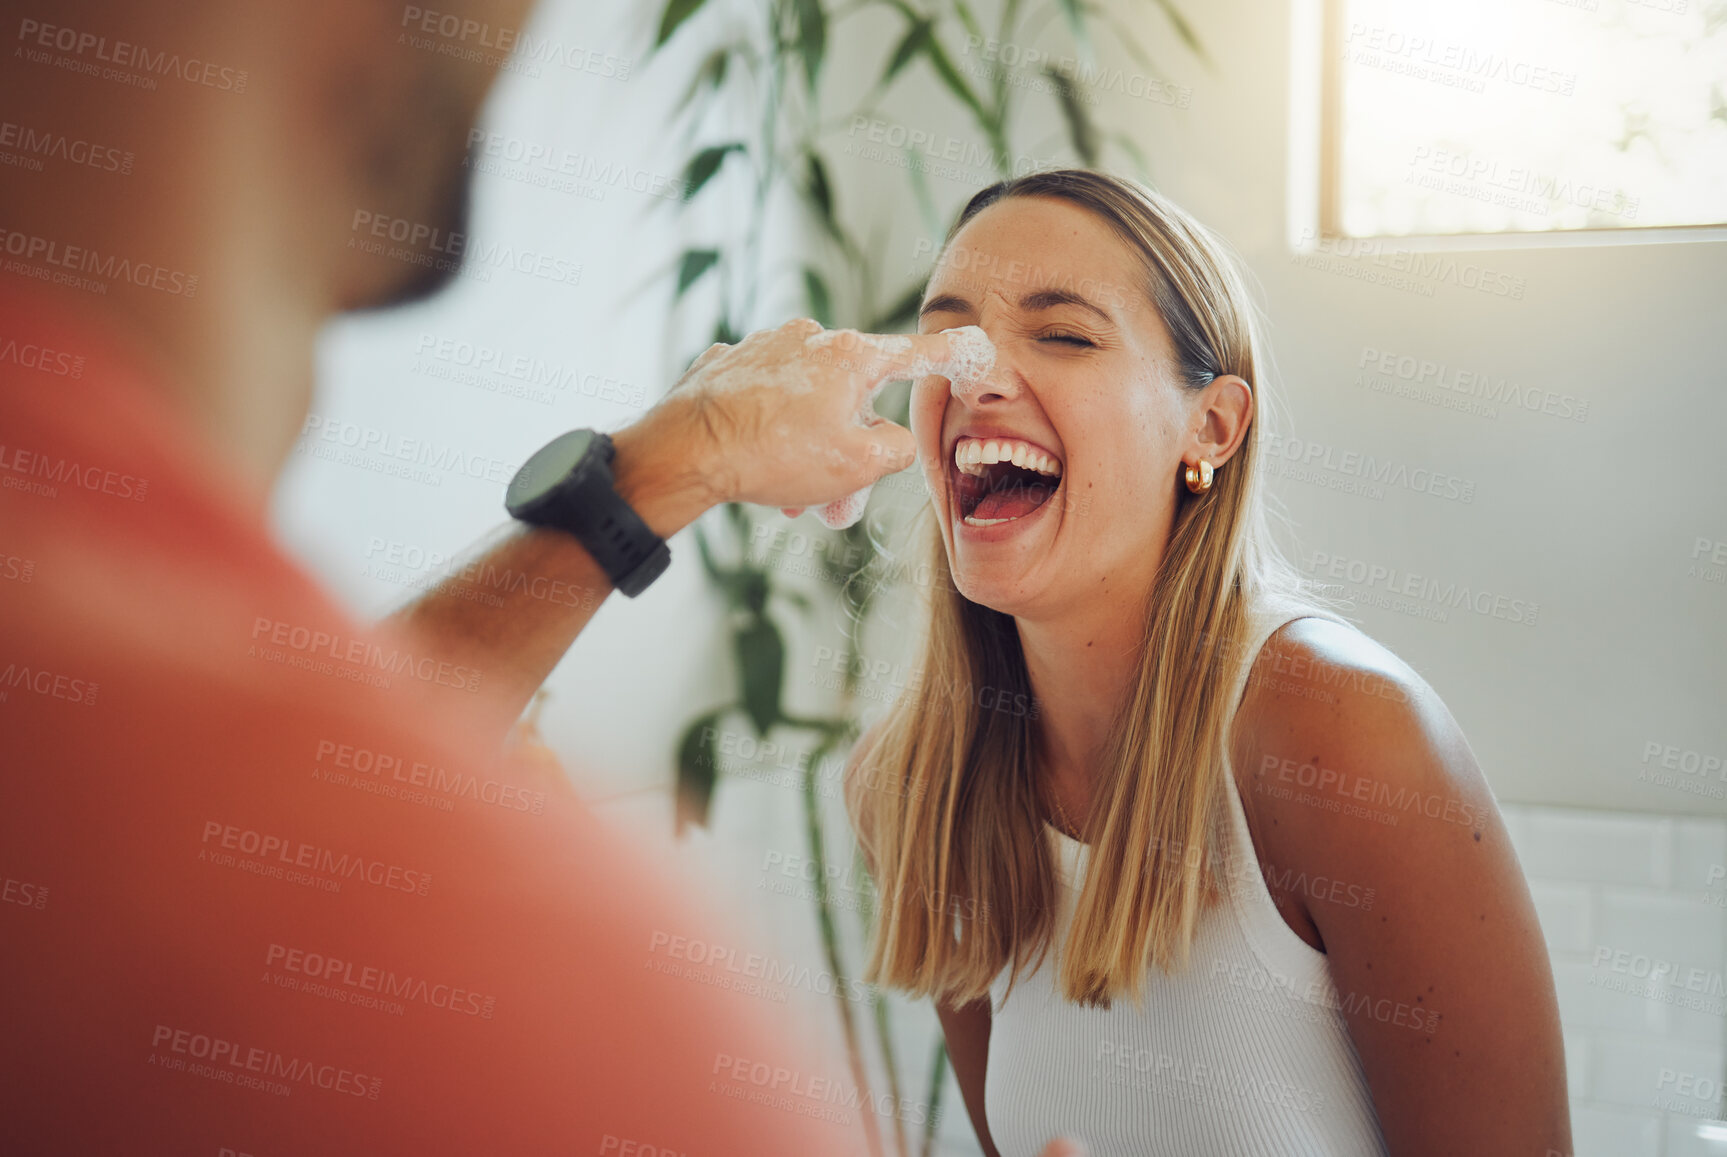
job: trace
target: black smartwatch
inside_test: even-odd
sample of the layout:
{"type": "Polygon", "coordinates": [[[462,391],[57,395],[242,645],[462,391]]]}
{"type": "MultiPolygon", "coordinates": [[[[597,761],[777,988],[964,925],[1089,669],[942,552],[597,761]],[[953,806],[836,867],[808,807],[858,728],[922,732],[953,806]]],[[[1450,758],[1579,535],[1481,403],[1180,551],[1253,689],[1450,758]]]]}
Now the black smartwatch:
{"type": "Polygon", "coordinates": [[[611,464],[615,451],[611,438],[602,433],[582,428],[560,436],[529,457],[508,485],[505,506],[511,517],[530,524],[562,530],[574,536],[610,578],[616,590],[633,599],[648,587],[669,566],[670,549],[616,492],[611,464]]]}

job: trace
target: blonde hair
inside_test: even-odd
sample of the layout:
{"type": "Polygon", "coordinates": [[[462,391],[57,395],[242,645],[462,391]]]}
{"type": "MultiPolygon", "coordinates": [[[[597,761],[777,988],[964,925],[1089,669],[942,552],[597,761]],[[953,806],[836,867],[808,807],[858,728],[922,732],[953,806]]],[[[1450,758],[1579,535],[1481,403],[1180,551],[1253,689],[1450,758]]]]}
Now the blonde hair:
{"type": "MultiPolygon", "coordinates": [[[[938,527],[930,540],[929,627],[915,678],[854,758],[846,783],[847,806],[881,894],[867,976],[876,983],[960,1005],[986,996],[993,978],[1011,964],[1010,983],[1042,961],[1053,940],[1057,877],[1043,829],[1033,762],[1035,707],[1014,619],[968,600],[955,589],[938,527]]],[[[1229,694],[1243,656],[1247,601],[1265,592],[1304,600],[1307,586],[1273,544],[1263,496],[1264,452],[1256,418],[1242,445],[1203,496],[1181,495],[1169,542],[1146,605],[1138,670],[1113,727],[1092,812],[1081,821],[1090,844],[1090,862],[1060,959],[1059,988],[1073,1002],[1102,1006],[1124,991],[1138,1001],[1150,964],[1169,971],[1185,965],[1198,920],[1219,884],[1213,849],[1221,808],[1229,694]]],[[[1010,197],[1053,197],[1089,210],[1144,256],[1147,296],[1170,334],[1184,388],[1202,389],[1219,375],[1236,374],[1251,384],[1261,416],[1268,405],[1252,301],[1242,276],[1222,243],[1176,205],[1138,183],[1085,168],[1036,173],[994,185],[971,198],[943,245],[984,208],[1010,197]]]]}

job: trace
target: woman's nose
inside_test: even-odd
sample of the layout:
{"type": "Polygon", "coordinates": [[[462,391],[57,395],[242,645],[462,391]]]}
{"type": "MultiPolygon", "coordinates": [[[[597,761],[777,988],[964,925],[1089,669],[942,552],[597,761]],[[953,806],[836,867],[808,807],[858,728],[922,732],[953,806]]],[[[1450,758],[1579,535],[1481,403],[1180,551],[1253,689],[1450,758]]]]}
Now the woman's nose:
{"type": "Polygon", "coordinates": [[[998,344],[994,364],[984,373],[972,378],[958,377],[951,379],[952,397],[970,407],[982,407],[1009,401],[1017,397],[1020,392],[1017,373],[998,344]]]}

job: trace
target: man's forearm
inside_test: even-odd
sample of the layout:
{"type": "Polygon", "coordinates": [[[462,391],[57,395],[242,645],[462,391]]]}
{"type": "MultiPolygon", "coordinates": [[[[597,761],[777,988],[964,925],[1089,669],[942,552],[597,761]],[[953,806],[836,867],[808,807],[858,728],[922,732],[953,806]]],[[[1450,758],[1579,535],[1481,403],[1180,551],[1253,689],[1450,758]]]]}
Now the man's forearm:
{"type": "MultiPolygon", "coordinates": [[[[613,589],[610,579],[574,537],[564,532],[511,522],[480,542],[470,557],[434,589],[400,609],[385,622],[386,628],[413,633],[441,657],[483,672],[486,709],[501,738],[613,589]]],[[[669,538],[714,504],[714,494],[680,436],[629,428],[614,435],[616,490],[660,537],[669,538]]]]}
{"type": "MultiPolygon", "coordinates": [[[[913,464],[916,446],[911,432],[884,421],[859,421],[880,383],[924,372],[953,360],[952,338],[945,334],[877,338],[853,334],[862,353],[832,357],[815,321],[797,318],[771,331],[757,331],[735,346],[716,344],[699,356],[665,398],[634,424],[613,435],[615,490],[661,538],[669,538],[717,503],[737,501],[785,509],[825,504],[913,464]]],[[[385,626],[410,633],[419,648],[480,672],[482,726],[501,737],[612,590],[610,579],[572,536],[513,524],[490,537],[462,570],[394,615],[385,626]]]]}

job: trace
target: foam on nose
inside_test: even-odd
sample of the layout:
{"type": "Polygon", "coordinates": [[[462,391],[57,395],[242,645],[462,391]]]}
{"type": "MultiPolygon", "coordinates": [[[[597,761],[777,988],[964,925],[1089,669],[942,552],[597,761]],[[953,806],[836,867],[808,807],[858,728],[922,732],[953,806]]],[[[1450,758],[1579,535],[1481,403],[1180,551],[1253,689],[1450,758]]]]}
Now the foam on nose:
{"type": "Polygon", "coordinates": [[[946,331],[950,337],[950,356],[946,367],[929,371],[949,378],[954,396],[963,400],[973,393],[987,380],[995,366],[995,348],[985,332],[978,326],[968,326],[946,331]]]}
{"type": "MultiPolygon", "coordinates": [[[[995,349],[987,334],[977,325],[941,331],[949,337],[949,355],[944,359],[920,354],[900,377],[883,380],[870,391],[858,416],[859,424],[869,424],[874,418],[875,397],[889,381],[937,375],[950,379],[956,397],[965,397],[975,390],[995,367],[995,349]]],[[[862,517],[872,486],[867,487],[817,509],[817,516],[831,529],[847,529],[862,517]]],[[[856,335],[862,340],[887,354],[899,354],[911,348],[911,339],[903,335],[856,335]]],[[[826,338],[828,334],[817,334],[811,339],[826,338]]]]}

